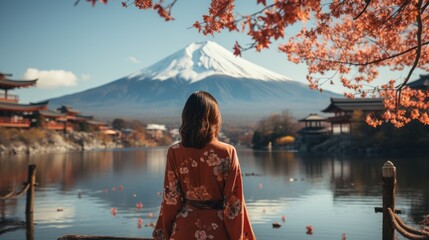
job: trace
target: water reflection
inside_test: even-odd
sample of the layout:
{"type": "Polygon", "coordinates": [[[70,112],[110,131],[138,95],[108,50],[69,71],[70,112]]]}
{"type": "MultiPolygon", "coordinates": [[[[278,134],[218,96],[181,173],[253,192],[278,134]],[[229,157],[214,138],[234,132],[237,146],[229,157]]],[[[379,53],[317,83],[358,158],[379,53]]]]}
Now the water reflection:
{"type": "MultiPolygon", "coordinates": [[[[393,161],[398,168],[397,204],[405,213],[402,218],[413,223],[420,221],[422,216],[429,212],[428,161],[420,156],[408,159],[400,158],[301,155],[293,152],[277,151],[268,152],[239,149],[238,153],[242,167],[245,194],[250,216],[257,236],[261,239],[306,239],[305,226],[311,224],[315,228],[314,239],[340,239],[342,232],[352,239],[380,239],[381,216],[374,213],[374,207],[381,205],[381,179],[380,170],[383,163],[388,160],[393,161]],[[271,222],[280,222],[287,226],[274,230],[271,226],[271,222]]],[[[151,228],[145,226],[155,221],[159,210],[166,154],[166,148],[157,149],[126,149],[110,151],[98,151],[61,154],[49,154],[41,156],[25,156],[0,159],[0,194],[12,189],[19,189],[27,177],[27,164],[36,164],[38,186],[36,190],[35,216],[35,229],[27,231],[20,230],[2,235],[2,239],[29,239],[33,234],[35,239],[54,239],[66,234],[79,234],[125,236],[150,236],[151,228]],[[138,202],[144,204],[143,208],[135,208],[138,202]],[[113,208],[117,210],[115,217],[111,212],[113,208]]],[[[0,210],[2,219],[24,219],[25,197],[12,200],[0,201],[0,210]]]]}

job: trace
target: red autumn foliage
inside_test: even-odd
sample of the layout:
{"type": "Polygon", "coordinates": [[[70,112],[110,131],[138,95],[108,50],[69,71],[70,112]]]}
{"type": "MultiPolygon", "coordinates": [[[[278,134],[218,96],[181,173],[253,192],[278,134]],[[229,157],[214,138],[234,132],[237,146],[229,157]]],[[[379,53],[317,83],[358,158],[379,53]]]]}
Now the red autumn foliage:
{"type": "MultiPolygon", "coordinates": [[[[326,81],[333,85],[340,84],[350,90],[343,95],[350,98],[359,97],[382,97],[385,101],[386,112],[382,116],[368,115],[366,119],[371,126],[377,126],[387,121],[400,128],[414,119],[428,125],[429,93],[428,89],[409,89],[407,84],[415,70],[429,71],[429,0],[354,0],[348,1],[334,0],[326,3],[319,0],[274,0],[267,4],[267,0],[256,0],[256,5],[261,7],[259,12],[238,16],[234,14],[234,0],[211,0],[208,12],[202,16],[202,20],[192,24],[196,29],[207,36],[225,30],[243,32],[251,38],[250,48],[243,48],[236,42],[233,48],[235,55],[240,56],[242,51],[251,48],[260,51],[271,46],[274,41],[282,41],[277,48],[287,56],[289,61],[296,63],[305,63],[308,68],[307,78],[310,88],[321,91],[321,87],[326,81]],[[395,80],[383,79],[386,84],[378,86],[372,82],[376,79],[380,79],[379,72],[382,68],[394,71],[404,71],[405,78],[395,80]],[[287,38],[285,34],[293,24],[296,28],[297,23],[303,23],[299,32],[287,38]]],[[[172,20],[171,9],[177,0],[166,1],[134,0],[135,6],[141,9],[152,9],[157,11],[159,15],[167,21],[172,20]]],[[[94,4],[98,0],[89,0],[94,4]]]]}

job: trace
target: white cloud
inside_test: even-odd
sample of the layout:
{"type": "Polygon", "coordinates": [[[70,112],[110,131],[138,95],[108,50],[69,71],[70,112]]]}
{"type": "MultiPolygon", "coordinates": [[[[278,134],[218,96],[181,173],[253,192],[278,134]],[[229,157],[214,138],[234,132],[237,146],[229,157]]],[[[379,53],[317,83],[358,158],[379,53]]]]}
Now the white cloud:
{"type": "Polygon", "coordinates": [[[28,68],[24,74],[23,78],[28,80],[33,79],[38,79],[37,83],[37,87],[45,89],[52,89],[60,87],[64,87],[75,86],[77,83],[77,78],[73,72],[62,70],[40,70],[33,68],[28,68]]]}
{"type": "Polygon", "coordinates": [[[131,56],[130,56],[127,58],[132,62],[137,64],[141,62],[135,57],[131,56]]]}

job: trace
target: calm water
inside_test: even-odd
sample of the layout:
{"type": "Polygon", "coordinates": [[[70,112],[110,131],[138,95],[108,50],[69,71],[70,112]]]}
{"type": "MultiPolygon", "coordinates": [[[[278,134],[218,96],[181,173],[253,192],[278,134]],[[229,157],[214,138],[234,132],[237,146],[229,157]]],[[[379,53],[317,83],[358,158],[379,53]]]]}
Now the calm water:
{"type": "MultiPolygon", "coordinates": [[[[246,202],[257,239],[306,239],[329,240],[341,239],[343,232],[347,239],[372,240],[381,238],[381,214],[374,212],[374,207],[381,206],[381,167],[385,161],[392,160],[397,167],[397,207],[403,211],[401,218],[408,224],[415,226],[422,216],[429,213],[429,160],[422,157],[394,158],[374,157],[338,157],[304,156],[288,152],[257,152],[247,149],[239,149],[239,156],[243,173],[246,202]],[[313,235],[306,235],[306,228],[310,224],[313,228],[313,235]],[[281,228],[271,228],[274,221],[282,224],[281,228]],[[284,223],[281,216],[285,216],[284,223]]],[[[0,159],[0,191],[3,192],[12,186],[18,189],[26,179],[28,164],[36,164],[38,186],[35,194],[34,233],[30,233],[28,237],[38,240],[54,239],[67,234],[124,236],[131,237],[150,237],[152,230],[149,224],[156,221],[160,204],[166,152],[165,147],[155,149],[133,149],[45,155],[4,159],[0,159]],[[143,208],[136,209],[137,202],[143,203],[143,208]],[[116,215],[111,212],[112,207],[117,210],[116,215]],[[143,219],[143,224],[139,225],[139,219],[143,219]]],[[[0,201],[1,220],[25,220],[25,195],[15,200],[0,201]]],[[[5,240],[27,239],[26,230],[20,229],[1,234],[0,239],[5,240]]]]}

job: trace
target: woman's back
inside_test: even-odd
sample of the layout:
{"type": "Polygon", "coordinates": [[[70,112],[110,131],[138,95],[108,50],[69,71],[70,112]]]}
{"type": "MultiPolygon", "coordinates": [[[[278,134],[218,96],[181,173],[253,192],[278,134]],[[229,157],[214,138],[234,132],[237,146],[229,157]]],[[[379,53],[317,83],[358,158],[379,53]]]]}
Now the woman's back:
{"type": "Polygon", "coordinates": [[[235,147],[215,139],[201,149],[184,147],[181,143],[175,144],[169,148],[167,156],[167,165],[162,210],[163,220],[167,228],[171,222],[171,230],[163,228],[159,220],[154,233],[155,239],[168,239],[165,232],[171,231],[170,239],[254,239],[245,207],[242,190],[241,173],[235,147]]]}
{"type": "Polygon", "coordinates": [[[228,174],[231,166],[231,159],[233,159],[235,154],[235,149],[230,145],[214,140],[202,149],[190,148],[186,148],[180,143],[172,146],[170,151],[174,166],[176,176],[178,177],[182,191],[186,200],[200,200],[223,201],[223,192],[228,174]]]}
{"type": "Polygon", "coordinates": [[[181,143],[173,145],[168,149],[166,169],[164,183],[163,199],[159,216],[153,235],[154,239],[174,239],[178,240],[201,239],[230,239],[234,240],[247,239],[255,239],[247,213],[243,194],[242,177],[237,155],[234,147],[217,140],[221,124],[221,116],[217,101],[212,95],[202,90],[192,93],[186,102],[182,114],[182,124],[179,130],[182,139],[181,143]]]}

